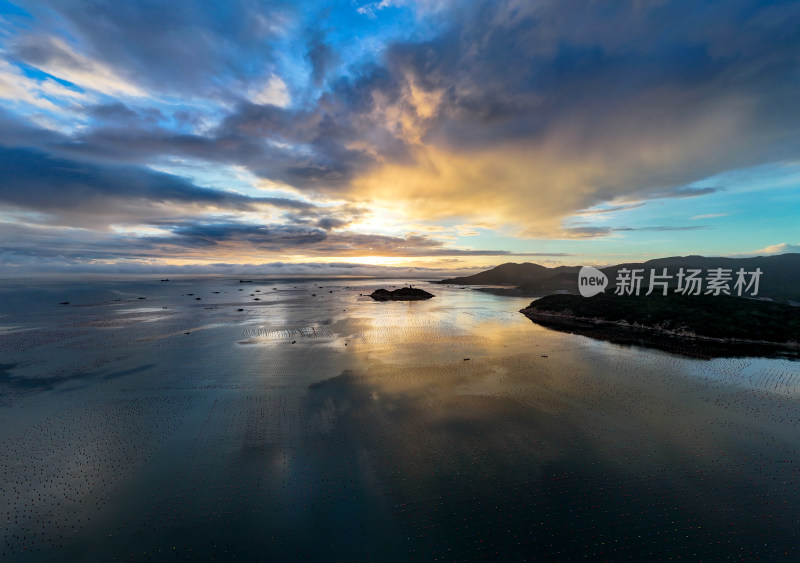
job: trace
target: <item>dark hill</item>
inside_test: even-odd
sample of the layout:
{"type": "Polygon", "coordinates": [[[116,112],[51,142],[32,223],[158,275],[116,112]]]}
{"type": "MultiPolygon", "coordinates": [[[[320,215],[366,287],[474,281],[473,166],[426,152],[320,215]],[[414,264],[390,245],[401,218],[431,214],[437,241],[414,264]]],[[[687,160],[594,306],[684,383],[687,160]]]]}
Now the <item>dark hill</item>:
{"type": "Polygon", "coordinates": [[[674,276],[680,268],[705,270],[720,268],[731,270],[734,278],[737,270],[741,268],[748,272],[761,268],[762,274],[760,279],[758,296],[783,302],[788,301],[800,302],[800,253],[788,253],[782,255],[745,258],[707,257],[694,255],[682,257],[672,257],[656,259],[641,263],[627,263],[600,269],[608,276],[610,289],[606,292],[612,291],[616,284],[617,272],[623,268],[633,269],[637,268],[645,270],[645,275],[649,275],[650,269],[656,269],[659,275],[664,267],[669,274],[674,276]]]}
{"type": "Polygon", "coordinates": [[[715,339],[760,341],[782,344],[792,343],[800,345],[800,311],[795,307],[772,302],[724,296],[687,296],[678,294],[641,296],[619,296],[611,294],[599,294],[590,298],[573,295],[550,295],[532,302],[529,307],[520,311],[533,320],[543,320],[558,323],[570,324],[577,320],[586,321],[596,324],[605,322],[626,325],[637,325],[642,328],[674,334],[684,334],[715,339]]]}
{"type": "Polygon", "coordinates": [[[576,267],[563,267],[551,268],[528,262],[520,264],[514,263],[506,263],[486,271],[471,276],[459,277],[441,281],[436,283],[449,284],[472,285],[505,285],[518,286],[524,283],[540,281],[567,270],[576,272],[580,269],[576,267]]]}
{"type": "MultiPolygon", "coordinates": [[[[610,280],[606,293],[614,293],[618,271],[623,268],[644,270],[642,286],[643,293],[649,286],[649,274],[651,269],[660,274],[663,268],[667,268],[667,274],[673,276],[671,288],[676,288],[678,268],[703,270],[702,278],[708,270],[718,268],[729,269],[735,281],[739,267],[748,272],[761,268],[758,297],[765,297],[781,302],[800,303],[800,253],[788,253],[783,255],[742,258],[691,256],[659,258],[640,263],[628,263],[600,268],[610,280]]],[[[469,285],[499,285],[516,286],[515,290],[496,290],[502,292],[535,296],[557,293],[578,293],[577,274],[580,268],[576,266],[565,266],[550,268],[530,263],[507,263],[475,275],[444,280],[438,283],[469,285]]]]}
{"type": "Polygon", "coordinates": [[[535,295],[549,294],[560,292],[577,292],[577,278],[580,267],[562,267],[551,269],[552,275],[537,280],[524,282],[518,285],[518,289],[528,294],[535,295]]]}

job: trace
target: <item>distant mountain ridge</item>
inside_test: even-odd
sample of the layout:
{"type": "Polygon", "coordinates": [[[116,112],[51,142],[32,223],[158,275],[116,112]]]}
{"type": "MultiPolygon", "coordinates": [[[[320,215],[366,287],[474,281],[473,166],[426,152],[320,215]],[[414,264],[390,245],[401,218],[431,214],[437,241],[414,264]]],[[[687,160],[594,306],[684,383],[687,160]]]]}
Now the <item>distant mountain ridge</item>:
{"type": "Polygon", "coordinates": [[[436,283],[447,284],[476,285],[495,285],[518,286],[522,284],[539,282],[563,274],[577,274],[580,268],[576,266],[561,266],[554,268],[550,268],[533,263],[505,263],[486,271],[474,275],[443,280],[436,283]]]}
{"type": "MultiPolygon", "coordinates": [[[[748,273],[760,267],[761,273],[757,297],[764,297],[783,302],[800,303],[800,253],[788,253],[780,255],[745,258],[709,257],[696,255],[659,258],[643,262],[627,263],[600,268],[608,278],[610,284],[605,293],[614,292],[618,271],[624,268],[644,270],[643,290],[648,287],[650,269],[660,274],[665,267],[669,275],[675,276],[680,268],[706,270],[719,268],[730,269],[734,277],[737,270],[743,267],[748,273]]],[[[536,296],[558,293],[578,294],[578,266],[562,266],[551,268],[532,263],[507,263],[474,275],[443,280],[435,283],[466,285],[509,286],[516,294],[536,296]]],[[[677,282],[674,278],[669,287],[676,288],[677,282]]],[[[502,294],[510,290],[500,290],[502,294]]]]}

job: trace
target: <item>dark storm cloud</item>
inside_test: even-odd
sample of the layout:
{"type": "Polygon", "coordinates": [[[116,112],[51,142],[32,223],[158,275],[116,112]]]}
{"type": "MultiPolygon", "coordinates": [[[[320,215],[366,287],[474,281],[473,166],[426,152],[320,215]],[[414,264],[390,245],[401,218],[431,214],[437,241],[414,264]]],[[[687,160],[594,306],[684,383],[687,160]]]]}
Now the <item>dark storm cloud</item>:
{"type": "Polygon", "coordinates": [[[564,229],[564,233],[567,238],[595,238],[608,236],[616,233],[637,232],[670,232],[691,231],[707,229],[708,227],[704,225],[695,225],[691,226],[651,226],[637,227],[621,226],[617,227],[603,226],[578,226],[568,227],[564,229]]]}
{"type": "MultiPolygon", "coordinates": [[[[798,55],[796,30],[800,22],[800,7],[797,3],[709,2],[683,1],[658,3],[558,1],[529,3],[503,2],[458,3],[451,15],[455,19],[450,30],[430,42],[397,44],[388,53],[389,68],[412,74],[426,89],[444,91],[443,103],[426,136],[429,141],[455,149],[472,150],[508,140],[542,140],[557,126],[573,123],[582,135],[572,140],[576,154],[584,148],[622,145],[644,132],[684,125],[696,113],[718,101],[740,96],[752,101],[753,122],[748,124],[750,138],[718,139],[718,147],[707,147],[710,171],[728,159],[751,164],[765,158],[780,159],[797,150],[795,131],[800,121],[800,108],[793,102],[798,55]],[[747,152],[758,144],[760,149],[748,157],[747,152]],[[770,129],[771,137],[760,135],[770,129]]],[[[706,166],[694,162],[695,170],[664,177],[665,185],[685,182],[706,166]]]]}
{"type": "Polygon", "coordinates": [[[657,197],[683,198],[694,197],[715,193],[723,190],[725,188],[713,187],[704,187],[700,188],[685,186],[679,186],[681,187],[658,191],[650,195],[657,197]]]}
{"type": "Polygon", "coordinates": [[[376,157],[401,162],[411,161],[407,142],[392,134],[384,127],[354,113],[354,109],[367,113],[375,106],[361,80],[373,84],[374,75],[355,80],[341,80],[334,93],[324,97],[314,109],[294,109],[243,102],[208,135],[184,134],[159,124],[163,119],[159,112],[136,111],[119,103],[89,108],[92,115],[103,119],[101,123],[83,133],[49,143],[47,149],[87,159],[115,162],[147,162],[157,155],[175,155],[244,166],[258,176],[305,189],[339,189],[347,187],[356,176],[379,163],[376,157]],[[367,140],[377,153],[351,148],[352,143],[367,140]]]}
{"type": "Polygon", "coordinates": [[[225,119],[214,133],[214,144],[226,143],[243,147],[261,147],[243,157],[253,172],[260,176],[290,184],[300,188],[344,188],[359,174],[376,165],[379,158],[395,161],[410,161],[410,153],[407,141],[389,132],[385,125],[372,119],[370,113],[376,106],[374,95],[380,91],[389,100],[396,100],[399,94],[385,69],[370,66],[353,78],[342,78],[334,84],[331,91],[323,95],[314,108],[297,110],[244,102],[225,119]],[[352,147],[357,143],[370,145],[370,150],[352,147]],[[258,145],[260,141],[269,141],[269,146],[258,145]]]}
{"type": "Polygon", "coordinates": [[[453,2],[445,5],[419,40],[389,43],[376,59],[355,61],[345,70],[333,63],[338,55],[319,29],[301,29],[299,59],[309,63],[310,89],[286,108],[246,101],[246,86],[273,70],[273,38],[291,7],[277,2],[191,3],[41,1],[28,4],[41,25],[19,33],[13,51],[28,64],[102,75],[113,92],[140,85],[150,92],[227,99],[223,115],[215,115],[210,126],[195,109],[148,109],[146,97],[94,100],[75,110],[89,121],[66,134],[40,129],[0,113],[0,163],[6,176],[0,186],[0,200],[6,206],[58,215],[69,225],[106,224],[116,216],[165,229],[165,236],[145,240],[115,239],[114,244],[144,253],[160,245],[186,249],[244,245],[280,252],[300,248],[310,254],[415,256],[504,255],[504,251],[447,249],[441,242],[424,237],[395,237],[343,232],[356,213],[328,211],[296,200],[256,198],[199,187],[186,180],[142,167],[168,155],[243,166],[256,175],[314,193],[327,192],[346,199],[356,183],[382,167],[402,165],[372,184],[399,178],[409,183],[385,192],[356,192],[355,199],[412,200],[421,220],[495,213],[501,224],[531,225],[533,235],[591,237],[635,230],[667,231],[688,229],[680,226],[629,227],[573,226],[562,233],[556,228],[566,216],[605,202],[705,196],[722,188],[688,186],[723,171],[795,158],[800,148],[800,106],[797,102],[799,4],[791,1],[762,4],[741,0],[652,2],[554,0],[453,2]],[[271,204],[285,211],[285,224],[262,227],[190,216],[189,207],[249,211],[271,204]],[[68,42],[46,39],[61,29],[68,42]],[[164,208],[171,206],[181,207],[166,217],[164,208]]]}
{"type": "Polygon", "coordinates": [[[56,142],[60,142],[65,141],[66,137],[57,133],[34,126],[28,122],[0,109],[0,144],[8,146],[35,148],[42,148],[56,142]]]}
{"type": "MultiPolygon", "coordinates": [[[[643,187],[639,189],[638,193],[629,195],[646,200],[668,198],[676,199],[691,198],[708,195],[725,191],[725,187],[713,186],[699,187],[683,185],[666,187],[643,187]]],[[[584,210],[579,214],[600,214],[611,213],[633,209],[645,204],[641,201],[620,205],[613,205],[609,208],[588,210],[584,210]]],[[[594,190],[594,194],[598,199],[610,201],[618,197],[622,187],[616,185],[599,187],[594,190]]]]}
{"type": "MultiPolygon", "coordinates": [[[[541,140],[563,123],[576,123],[581,135],[575,140],[575,152],[605,144],[619,146],[636,131],[683,123],[719,100],[740,96],[752,101],[752,118],[746,133],[769,143],[770,148],[754,151],[752,139],[719,139],[719,151],[710,146],[711,162],[695,162],[684,175],[676,171],[651,181],[662,181],[664,187],[684,184],[735,159],[749,164],[793,154],[795,143],[785,144],[800,119],[794,94],[794,73],[798,63],[796,32],[800,19],[798,4],[784,1],[762,6],[748,1],[711,2],[679,1],[662,3],[551,1],[530,3],[485,1],[451,3],[441,16],[442,31],[429,41],[390,44],[382,63],[350,67],[348,75],[332,82],[315,106],[296,111],[244,103],[228,117],[210,139],[160,133],[140,137],[143,150],[193,154],[244,163],[260,175],[300,186],[346,185],[356,174],[376,164],[375,155],[349,148],[354,141],[370,140],[379,157],[393,161],[410,158],[406,139],[370,117],[378,93],[387,104],[402,100],[409,76],[425,91],[442,91],[441,104],[424,125],[426,142],[453,150],[478,150],[500,142],[541,140]],[[268,139],[297,146],[258,150],[259,142],[268,139]]],[[[250,71],[252,53],[267,48],[264,42],[289,7],[281,2],[192,3],[92,2],[35,2],[30,9],[45,20],[56,12],[93,50],[92,55],[130,73],[169,88],[196,94],[199,84],[250,71]]],[[[308,30],[307,53],[313,81],[319,86],[335,54],[319,30],[308,30]]],[[[18,48],[20,57],[33,63],[63,57],[62,64],[78,64],[49,44],[33,41],[18,48]]],[[[82,138],[86,151],[101,150],[102,142],[119,140],[105,130],[82,138]]]]}
{"type": "MultiPolygon", "coordinates": [[[[341,256],[356,259],[368,249],[380,255],[400,257],[534,256],[545,257],[566,257],[565,253],[512,252],[500,250],[470,250],[446,248],[441,241],[419,236],[396,237],[355,233],[327,233],[323,230],[294,225],[257,225],[234,222],[205,223],[198,221],[187,220],[161,224],[164,234],[160,236],[139,236],[103,233],[91,230],[0,222],[0,264],[18,265],[22,270],[83,270],[83,265],[95,272],[116,271],[114,266],[98,265],[98,261],[115,261],[122,271],[127,271],[125,262],[138,262],[131,271],[150,271],[147,263],[154,255],[165,261],[195,256],[199,252],[221,257],[247,255],[282,256],[300,253],[307,256],[320,257],[341,256]]],[[[352,266],[365,271],[363,265],[352,266]]],[[[292,271],[289,264],[283,270],[292,271]]]]}
{"type": "Polygon", "coordinates": [[[318,228],[327,231],[341,229],[348,226],[355,220],[363,215],[365,210],[348,206],[330,209],[320,208],[304,210],[296,212],[292,211],[287,211],[283,216],[285,221],[292,224],[318,228]]]}
{"type": "Polygon", "coordinates": [[[410,235],[405,237],[349,232],[329,232],[322,228],[300,224],[257,225],[238,222],[217,222],[186,221],[164,226],[169,235],[142,239],[164,251],[169,246],[185,249],[194,248],[224,247],[227,252],[258,250],[262,252],[281,253],[301,252],[305,255],[324,256],[356,256],[371,255],[405,257],[446,256],[569,256],[564,253],[513,252],[504,250],[481,250],[448,248],[441,240],[419,235],[410,235]]]}
{"type": "Polygon", "coordinates": [[[101,104],[90,106],[86,109],[86,114],[99,123],[113,123],[128,127],[132,126],[149,127],[157,126],[159,123],[164,121],[166,117],[161,111],[155,108],[141,108],[134,109],[120,102],[101,104]]]}
{"type": "MultiPolygon", "coordinates": [[[[618,112],[643,93],[667,87],[677,91],[672,105],[665,98],[653,112],[677,112],[683,103],[716,97],[736,89],[766,96],[778,85],[781,91],[771,93],[777,99],[793,83],[792,72],[798,63],[796,29],[800,12],[797,3],[781,2],[760,5],[751,1],[717,2],[678,1],[654,3],[560,0],[531,3],[483,1],[454,4],[451,29],[429,42],[397,44],[388,51],[388,66],[400,72],[410,72],[429,90],[444,88],[446,95],[439,122],[430,134],[455,146],[476,146],[505,137],[537,137],[553,123],[568,116],[581,117],[589,128],[607,125],[600,110],[618,112]]],[[[614,132],[603,129],[592,133],[605,134],[614,132]]]]}
{"type": "MultiPolygon", "coordinates": [[[[255,175],[301,188],[343,188],[362,170],[375,163],[374,157],[363,151],[351,149],[346,146],[358,136],[344,114],[338,117],[318,111],[290,110],[269,105],[259,105],[242,103],[237,112],[229,116],[209,135],[181,133],[163,123],[167,118],[158,110],[133,108],[119,103],[89,107],[85,112],[95,119],[94,126],[85,131],[68,136],[36,128],[5,116],[13,126],[13,130],[0,131],[0,142],[35,147],[70,158],[77,158],[100,164],[109,163],[145,164],[164,155],[172,155],[228,164],[245,166],[255,175]]],[[[387,137],[387,143],[394,147],[390,152],[403,152],[403,147],[393,137],[387,137]]],[[[185,116],[175,114],[174,120],[192,120],[188,111],[185,116]]]]}
{"type": "Polygon", "coordinates": [[[335,53],[331,47],[326,44],[323,34],[318,32],[312,36],[308,44],[306,55],[311,65],[312,71],[312,80],[315,86],[321,86],[325,79],[332,64],[336,58],[335,53]]]}
{"type": "Polygon", "coordinates": [[[326,216],[320,218],[316,221],[316,225],[320,228],[324,230],[330,230],[345,227],[348,223],[348,221],[339,218],[326,216]]]}
{"type": "MultiPolygon", "coordinates": [[[[93,0],[34,0],[24,5],[45,27],[65,29],[68,36],[85,47],[86,54],[119,70],[127,78],[161,92],[196,95],[212,95],[220,93],[236,96],[236,82],[247,82],[272,63],[274,52],[272,40],[285,29],[289,16],[294,10],[293,3],[279,0],[232,0],[224,2],[180,2],[93,0]]],[[[49,66],[54,65],[79,69],[84,63],[56,44],[45,42],[40,34],[33,32],[21,40],[16,50],[16,55],[30,64],[49,66]]]]}
{"type": "Polygon", "coordinates": [[[313,246],[325,240],[328,234],[323,230],[291,225],[282,225],[266,226],[237,223],[202,223],[197,222],[173,225],[168,230],[175,236],[152,240],[182,246],[200,247],[215,246],[232,241],[237,244],[246,243],[263,250],[286,252],[297,246],[313,246]]]}
{"type": "MultiPolygon", "coordinates": [[[[132,131],[103,127],[76,136],[67,148],[106,159],[146,159],[155,154],[175,154],[244,165],[257,175],[303,188],[343,190],[357,177],[386,162],[412,163],[421,157],[412,150],[407,133],[389,125],[382,110],[393,105],[413,115],[416,110],[409,100],[409,79],[421,90],[441,94],[431,115],[417,116],[423,143],[443,150],[468,154],[511,143],[538,148],[569,132],[554,162],[565,167],[592,158],[606,159],[614,183],[599,184],[572,205],[572,211],[620,196],[683,197],[711,192],[678,187],[724,170],[790,158],[798,151],[796,132],[800,119],[793,77],[798,64],[796,32],[800,19],[798,4],[786,2],[760,6],[750,2],[702,3],[681,1],[664,3],[549,1],[526,3],[508,2],[454,3],[441,16],[441,32],[427,41],[390,44],[382,62],[350,67],[348,74],[330,82],[314,105],[294,109],[242,102],[208,136],[184,135],[156,127],[132,131]],[[681,155],[679,143],[705,143],[691,127],[701,122],[713,144],[681,155]],[[720,137],[712,134],[719,123],[720,137]]],[[[97,22],[81,15],[64,16],[100,46],[109,42],[109,30],[123,30],[106,59],[144,59],[152,47],[137,47],[164,29],[162,21],[144,31],[151,21],[127,5],[118,12],[103,4],[97,22]]],[[[172,68],[184,61],[189,69],[167,76],[172,83],[190,88],[204,65],[226,60],[230,40],[243,32],[243,50],[250,46],[249,25],[229,14],[210,24],[209,38],[221,39],[217,51],[202,38],[190,62],[172,40],[154,41],[167,55],[153,58],[172,68]]],[[[306,55],[311,63],[312,80],[320,83],[333,54],[319,32],[310,32],[306,55]]],[[[192,12],[178,30],[178,36],[217,16],[192,12]]],[[[545,191],[508,186],[509,197],[546,198],[545,191]]],[[[166,69],[151,72],[167,80],[166,69]]],[[[190,39],[186,51],[196,48],[190,39]]]]}
{"type": "Polygon", "coordinates": [[[473,274],[485,268],[466,268],[457,261],[447,268],[375,266],[348,262],[299,262],[225,263],[174,265],[155,262],[145,259],[131,259],[112,263],[98,262],[95,258],[55,256],[32,256],[13,252],[7,253],[0,249],[0,266],[4,266],[4,276],[9,277],[28,277],[32,274],[57,276],[60,280],[66,275],[121,275],[127,278],[138,275],[149,276],[155,275],[186,276],[207,275],[205,274],[255,277],[259,276],[276,277],[327,277],[331,276],[396,278],[402,277],[442,279],[451,276],[461,276],[473,274]]]}
{"type": "Polygon", "coordinates": [[[92,223],[103,220],[98,214],[114,217],[121,213],[141,214],[140,219],[147,216],[149,206],[194,206],[246,211],[258,209],[260,204],[298,211],[314,208],[310,203],[284,198],[254,198],[231,192],[200,187],[180,177],[132,166],[105,166],[55,157],[37,150],[0,146],[0,167],[3,171],[3,180],[0,184],[0,199],[6,206],[56,215],[66,214],[84,216],[92,223]]]}

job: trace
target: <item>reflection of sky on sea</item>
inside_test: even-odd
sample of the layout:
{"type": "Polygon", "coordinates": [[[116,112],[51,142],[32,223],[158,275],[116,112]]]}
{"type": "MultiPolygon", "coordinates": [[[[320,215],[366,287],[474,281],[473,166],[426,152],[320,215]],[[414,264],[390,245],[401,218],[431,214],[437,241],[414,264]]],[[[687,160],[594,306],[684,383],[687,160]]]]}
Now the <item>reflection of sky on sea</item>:
{"type": "Polygon", "coordinates": [[[8,484],[0,493],[0,511],[21,518],[1,534],[13,561],[27,545],[42,549],[45,559],[119,558],[131,553],[178,553],[179,558],[207,557],[349,559],[466,558],[484,546],[513,559],[528,557],[543,545],[564,557],[603,559],[602,542],[613,541],[625,555],[642,558],[654,549],[732,557],[758,544],[763,558],[797,549],[791,534],[775,540],[774,528],[794,529],[800,503],[796,491],[799,363],[781,359],[747,358],[694,359],[636,346],[622,346],[543,328],[517,312],[529,299],[502,297],[454,286],[423,285],[437,296],[427,301],[378,303],[367,297],[376,287],[400,286],[409,280],[253,280],[205,280],[103,283],[94,288],[51,285],[13,289],[29,306],[6,299],[0,309],[6,331],[0,334],[0,438],[8,484]],[[309,539],[307,529],[322,530],[309,539]]]}

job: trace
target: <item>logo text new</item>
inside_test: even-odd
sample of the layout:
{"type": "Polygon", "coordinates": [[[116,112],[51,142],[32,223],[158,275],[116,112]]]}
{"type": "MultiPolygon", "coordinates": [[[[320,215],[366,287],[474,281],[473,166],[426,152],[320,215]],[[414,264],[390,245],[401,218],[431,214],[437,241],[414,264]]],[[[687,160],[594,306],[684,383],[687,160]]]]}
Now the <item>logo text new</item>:
{"type": "MultiPolygon", "coordinates": [[[[648,282],[646,296],[658,290],[665,296],[670,292],[686,295],[718,295],[757,296],[762,272],[759,267],[750,272],[741,267],[734,273],[732,269],[718,268],[701,269],[681,268],[674,275],[668,272],[668,268],[650,269],[648,277],[644,275],[645,269],[620,268],[617,273],[614,293],[618,295],[640,295],[643,283],[648,282]]],[[[582,267],[579,273],[579,293],[587,298],[605,290],[608,280],[604,273],[594,267],[582,267]]]]}

